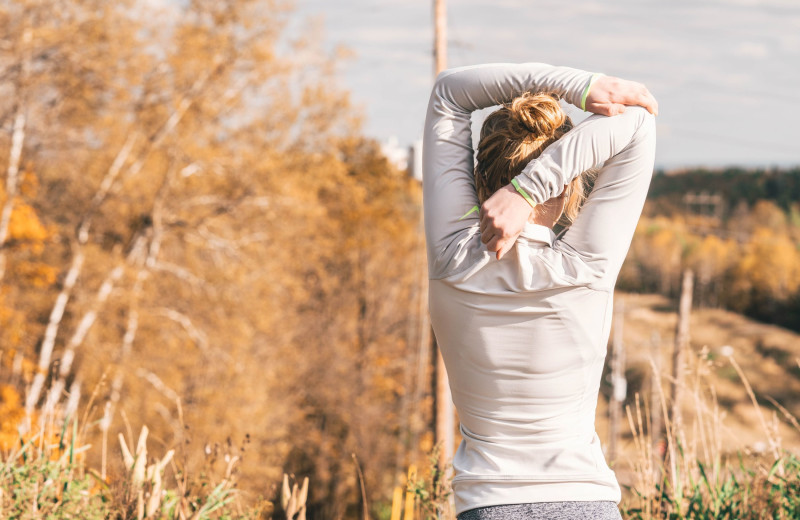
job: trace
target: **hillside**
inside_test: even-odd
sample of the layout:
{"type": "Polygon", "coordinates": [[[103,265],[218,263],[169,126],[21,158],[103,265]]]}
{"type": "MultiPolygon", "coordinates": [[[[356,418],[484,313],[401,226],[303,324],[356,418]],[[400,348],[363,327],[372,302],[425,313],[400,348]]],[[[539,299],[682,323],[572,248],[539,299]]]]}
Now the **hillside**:
{"type": "MultiPolygon", "coordinates": [[[[713,413],[710,396],[712,386],[720,407],[718,421],[718,442],[724,452],[744,451],[758,453],[768,449],[767,438],[757,413],[737,373],[726,356],[731,352],[750,382],[768,425],[778,422],[777,436],[783,448],[796,451],[800,448],[800,434],[767,398],[772,398],[796,417],[800,412],[800,334],[775,326],[757,322],[735,313],[719,309],[694,309],[691,316],[690,343],[692,352],[698,355],[707,349],[708,374],[700,378],[701,400],[695,401],[696,370],[689,370],[689,384],[682,407],[688,439],[698,438],[698,409],[705,416],[713,413]],[[702,412],[706,404],[710,408],[702,412]]],[[[653,343],[659,343],[663,391],[668,395],[677,312],[674,302],[659,295],[617,292],[614,304],[624,308],[623,340],[626,348],[628,389],[626,404],[634,405],[636,392],[640,392],[643,399],[649,399],[650,379],[650,361],[655,351],[653,343]]],[[[635,457],[633,444],[627,420],[623,420],[620,453],[617,461],[612,461],[622,484],[631,484],[631,465],[635,457]]],[[[601,397],[597,414],[597,431],[606,444],[608,437],[608,413],[607,400],[601,397]]]]}

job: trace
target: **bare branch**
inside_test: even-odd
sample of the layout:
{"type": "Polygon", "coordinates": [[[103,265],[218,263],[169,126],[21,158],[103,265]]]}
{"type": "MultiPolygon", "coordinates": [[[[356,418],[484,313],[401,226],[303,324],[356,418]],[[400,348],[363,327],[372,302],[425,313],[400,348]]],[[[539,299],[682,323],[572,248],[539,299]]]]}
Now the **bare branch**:
{"type": "Polygon", "coordinates": [[[205,225],[198,227],[197,233],[190,233],[186,235],[187,240],[202,244],[211,249],[217,252],[221,252],[232,258],[240,258],[240,254],[236,242],[212,233],[205,225]]]}
{"type": "Polygon", "coordinates": [[[206,281],[192,273],[185,268],[168,262],[160,261],[156,261],[151,268],[154,270],[169,273],[186,282],[187,282],[194,287],[210,287],[206,281]]]}
{"type": "Polygon", "coordinates": [[[171,401],[176,401],[180,399],[180,396],[163,382],[157,375],[152,372],[139,367],[136,371],[137,376],[147,381],[156,389],[171,401]]]}
{"type": "Polygon", "coordinates": [[[195,326],[189,317],[175,310],[167,308],[160,308],[158,313],[176,322],[182,326],[189,336],[202,351],[208,351],[208,342],[206,334],[195,326]]]}

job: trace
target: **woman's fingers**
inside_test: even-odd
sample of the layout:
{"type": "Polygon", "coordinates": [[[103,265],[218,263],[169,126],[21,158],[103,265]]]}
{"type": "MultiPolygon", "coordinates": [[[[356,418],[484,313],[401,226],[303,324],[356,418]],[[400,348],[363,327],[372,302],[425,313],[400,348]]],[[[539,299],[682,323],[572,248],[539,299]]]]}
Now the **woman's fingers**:
{"type": "Polygon", "coordinates": [[[513,248],[520,233],[518,233],[509,237],[502,238],[496,234],[487,242],[487,250],[491,252],[496,252],[496,259],[500,259],[513,248]]]}
{"type": "Polygon", "coordinates": [[[498,260],[508,252],[512,248],[516,241],[516,237],[501,238],[500,236],[495,235],[486,243],[487,250],[491,252],[496,252],[496,257],[498,260]]]}
{"type": "Polygon", "coordinates": [[[625,109],[625,105],[617,103],[609,103],[602,106],[603,111],[604,115],[613,116],[618,115],[624,113],[625,109]]]}
{"type": "Polygon", "coordinates": [[[654,115],[658,115],[658,104],[654,97],[643,84],[609,76],[602,76],[594,82],[587,97],[586,104],[586,109],[591,112],[609,116],[624,113],[624,106],[642,106],[654,115]]]}
{"type": "Polygon", "coordinates": [[[658,105],[657,101],[651,93],[645,89],[646,91],[643,102],[639,104],[649,111],[652,115],[658,115],[658,105]]]}
{"type": "Polygon", "coordinates": [[[625,109],[625,105],[618,103],[612,103],[593,103],[591,104],[587,103],[586,107],[587,111],[597,114],[608,116],[613,116],[618,115],[624,113],[625,109]]]}
{"type": "Polygon", "coordinates": [[[500,236],[494,235],[486,242],[485,241],[487,249],[492,252],[498,251],[502,240],[500,236]]]}
{"type": "Polygon", "coordinates": [[[498,249],[496,257],[499,261],[508,251],[510,251],[516,242],[516,238],[519,236],[519,232],[516,235],[508,239],[503,243],[498,245],[498,249]]]}
{"type": "Polygon", "coordinates": [[[508,185],[498,191],[485,201],[481,208],[480,215],[480,222],[481,240],[490,252],[496,252],[499,260],[514,244],[517,237],[524,226],[532,210],[531,206],[525,200],[512,186],[508,185]]]}
{"type": "MultiPolygon", "coordinates": [[[[481,232],[481,242],[488,245],[492,240],[495,236],[497,230],[492,228],[488,228],[481,232]]],[[[497,235],[497,239],[501,238],[500,235],[497,235]]]]}
{"type": "Polygon", "coordinates": [[[636,92],[630,100],[620,101],[628,105],[638,105],[643,107],[654,115],[658,115],[658,104],[655,98],[643,84],[635,84],[639,87],[636,92]]]}

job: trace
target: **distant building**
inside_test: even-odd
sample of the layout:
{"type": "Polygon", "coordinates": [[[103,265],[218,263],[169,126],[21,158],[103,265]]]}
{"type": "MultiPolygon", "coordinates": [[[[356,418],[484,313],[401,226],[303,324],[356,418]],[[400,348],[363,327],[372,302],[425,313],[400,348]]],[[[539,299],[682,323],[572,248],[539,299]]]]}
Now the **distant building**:
{"type": "Polygon", "coordinates": [[[416,141],[408,148],[409,175],[420,182],[422,181],[422,139],[416,141]]]}
{"type": "Polygon", "coordinates": [[[400,170],[407,170],[409,167],[409,151],[399,145],[398,139],[394,136],[393,136],[381,144],[381,151],[390,163],[400,170]]]}

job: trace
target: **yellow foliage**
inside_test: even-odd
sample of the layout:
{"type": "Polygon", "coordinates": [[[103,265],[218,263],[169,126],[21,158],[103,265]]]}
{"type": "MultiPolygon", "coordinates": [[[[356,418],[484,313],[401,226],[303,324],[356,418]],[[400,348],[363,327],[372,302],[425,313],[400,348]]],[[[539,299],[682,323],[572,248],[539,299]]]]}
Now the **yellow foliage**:
{"type": "MultiPolygon", "coordinates": [[[[183,399],[182,417],[200,440],[250,432],[259,435],[259,452],[241,466],[253,488],[283,467],[310,467],[321,491],[314,498],[330,509],[320,517],[341,517],[357,483],[339,461],[358,448],[366,481],[375,481],[399,456],[394,442],[375,442],[378,429],[418,438],[432,404],[409,402],[404,416],[399,412],[401,391],[415,396],[426,391],[401,386],[415,374],[416,328],[410,314],[419,311],[423,293],[416,287],[425,270],[419,219],[421,191],[384,159],[377,144],[354,132],[356,110],[330,80],[336,60],[315,51],[312,40],[297,52],[278,57],[283,2],[183,2],[163,41],[148,37],[164,28],[158,21],[129,15],[126,9],[100,9],[69,1],[66,10],[48,13],[51,35],[37,29],[30,54],[39,57],[25,88],[30,115],[25,140],[43,146],[26,148],[23,160],[36,166],[23,165],[12,217],[0,314],[0,344],[36,359],[47,331],[55,333],[45,371],[57,373],[64,359],[74,359],[68,378],[91,388],[98,383],[98,402],[111,390],[101,382],[110,365],[118,405],[108,429],[122,427],[120,409],[136,424],[157,420],[155,434],[167,444],[184,430],[165,421],[178,395],[183,399]],[[64,357],[65,344],[74,347],[75,358],[64,357]],[[60,102],[52,107],[40,104],[54,95],[60,102]],[[58,274],[76,283],[58,285],[58,274]]],[[[14,384],[38,373],[26,359],[14,384]]],[[[6,15],[24,27],[23,8],[6,15]]],[[[13,45],[0,53],[16,64],[13,45]]],[[[18,442],[13,415],[8,442],[18,442]]],[[[17,98],[2,99],[9,113],[17,98]]],[[[2,363],[11,365],[15,355],[4,354],[2,363]]],[[[101,435],[93,426],[86,435],[101,435]]]]}
{"type": "Polygon", "coordinates": [[[19,188],[19,193],[26,198],[33,198],[39,190],[39,180],[35,173],[30,169],[29,164],[25,170],[21,172],[21,182],[19,188]]]}
{"type": "Polygon", "coordinates": [[[735,241],[727,239],[723,239],[714,235],[708,235],[699,240],[697,247],[690,253],[689,263],[696,269],[700,276],[709,279],[721,276],[732,264],[736,258],[738,250],[738,246],[735,241]]]}
{"type": "Polygon", "coordinates": [[[0,384],[0,451],[6,452],[19,444],[19,438],[18,427],[25,416],[25,411],[22,405],[20,396],[16,389],[9,385],[5,384],[0,384]]]}
{"type": "Polygon", "coordinates": [[[784,211],[773,202],[768,200],[758,200],[752,208],[750,217],[756,229],[759,227],[767,228],[779,233],[783,233],[786,229],[787,221],[787,217],[784,211]]]}
{"type": "MultiPolygon", "coordinates": [[[[21,374],[23,379],[26,383],[30,381],[35,373],[39,372],[39,369],[36,363],[24,357],[19,361],[21,374]]],[[[18,362],[16,357],[20,355],[18,349],[12,348],[7,351],[1,351],[2,355],[2,362],[1,366],[7,369],[12,370],[13,365],[18,362]]],[[[0,306],[0,321],[3,316],[3,307],[0,306]]],[[[0,325],[5,324],[1,320],[0,325]]]]}
{"type": "Polygon", "coordinates": [[[15,205],[10,219],[9,232],[11,240],[14,240],[28,243],[34,252],[38,254],[43,250],[43,242],[49,238],[49,232],[41,222],[34,209],[20,200],[15,205]]]}
{"type": "MultiPolygon", "coordinates": [[[[7,305],[5,301],[7,297],[6,295],[7,291],[0,290],[0,296],[4,297],[0,304],[0,331],[2,331],[1,337],[5,345],[15,347],[19,346],[24,338],[26,326],[26,316],[11,306],[7,305]]],[[[3,360],[5,364],[10,366],[11,360],[7,355],[3,360]]],[[[12,348],[11,353],[15,352],[12,348]]]]}
{"type": "Polygon", "coordinates": [[[55,282],[58,272],[56,268],[41,262],[20,261],[13,266],[15,272],[19,278],[23,279],[35,287],[40,288],[49,286],[55,282]]]}
{"type": "Polygon", "coordinates": [[[768,295],[782,302],[800,289],[800,254],[796,245],[789,237],[784,234],[765,227],[757,227],[750,240],[746,245],[742,256],[736,266],[737,278],[737,288],[744,291],[753,290],[768,295]]]}
{"type": "Polygon", "coordinates": [[[434,439],[432,431],[425,431],[420,438],[419,445],[419,450],[424,453],[428,453],[433,450],[434,444],[434,439]]]}
{"type": "Polygon", "coordinates": [[[758,201],[751,210],[745,204],[739,207],[723,229],[704,219],[678,215],[671,217],[661,215],[653,218],[644,217],[640,220],[627,262],[628,267],[621,272],[621,279],[630,284],[649,283],[645,290],[658,290],[665,294],[673,294],[679,285],[680,272],[687,267],[695,270],[701,287],[698,295],[701,304],[723,305],[742,311],[767,302],[785,302],[800,291],[800,250],[788,217],[780,208],[770,201],[758,201]]]}

